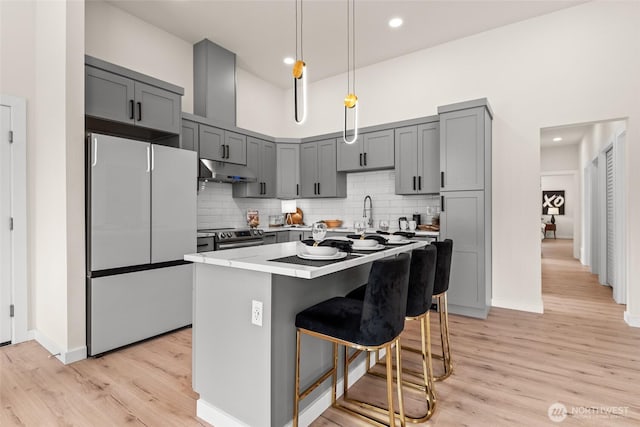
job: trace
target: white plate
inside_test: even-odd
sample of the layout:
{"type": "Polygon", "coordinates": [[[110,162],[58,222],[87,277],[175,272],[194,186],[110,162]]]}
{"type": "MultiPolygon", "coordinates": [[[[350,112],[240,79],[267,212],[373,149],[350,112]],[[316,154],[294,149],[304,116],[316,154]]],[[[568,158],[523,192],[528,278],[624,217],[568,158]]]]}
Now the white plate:
{"type": "Polygon", "coordinates": [[[388,240],[387,243],[387,245],[400,245],[407,244],[413,242],[410,240],[407,239],[403,240],[396,240],[392,241],[388,240]]]}
{"type": "Polygon", "coordinates": [[[344,258],[348,255],[347,254],[346,252],[339,252],[334,255],[326,256],[321,255],[301,254],[297,254],[297,256],[303,259],[312,260],[335,260],[344,258]]]}
{"type": "Polygon", "coordinates": [[[358,247],[354,246],[353,245],[352,250],[357,251],[373,251],[380,250],[385,248],[385,245],[379,244],[375,245],[377,246],[369,247],[358,247]]]}

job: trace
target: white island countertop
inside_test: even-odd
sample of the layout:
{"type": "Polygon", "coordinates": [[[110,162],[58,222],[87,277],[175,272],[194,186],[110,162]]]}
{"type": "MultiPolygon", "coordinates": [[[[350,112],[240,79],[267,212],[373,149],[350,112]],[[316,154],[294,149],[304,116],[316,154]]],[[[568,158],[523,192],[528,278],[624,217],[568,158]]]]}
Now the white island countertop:
{"type": "Polygon", "coordinates": [[[296,255],[296,246],[299,242],[291,242],[218,251],[206,252],[185,255],[184,259],[195,263],[208,264],[246,270],[263,272],[307,279],[311,279],[326,275],[364,264],[393,255],[419,248],[428,245],[426,241],[416,241],[409,244],[394,246],[387,246],[387,249],[366,254],[357,253],[355,258],[343,260],[319,267],[289,263],[275,262],[270,260],[296,255]]]}
{"type": "MultiPolygon", "coordinates": [[[[265,232],[273,232],[296,231],[311,231],[311,226],[283,226],[279,227],[258,227],[265,232]]],[[[415,230],[414,232],[417,237],[439,237],[439,231],[427,231],[415,230]]],[[[343,227],[337,228],[328,228],[327,231],[329,232],[346,233],[356,233],[355,228],[343,227]]],[[[376,234],[379,229],[371,228],[365,231],[366,234],[376,234]]],[[[401,230],[393,229],[388,231],[391,234],[401,230]]],[[[406,232],[412,232],[407,230],[406,232]]]]}

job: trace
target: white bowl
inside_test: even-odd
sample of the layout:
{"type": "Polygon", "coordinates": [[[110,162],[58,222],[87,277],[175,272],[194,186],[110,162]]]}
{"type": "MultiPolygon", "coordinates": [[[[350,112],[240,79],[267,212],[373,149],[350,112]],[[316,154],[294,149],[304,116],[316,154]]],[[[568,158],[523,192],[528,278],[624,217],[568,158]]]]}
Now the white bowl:
{"type": "Polygon", "coordinates": [[[313,255],[330,256],[334,255],[338,252],[338,248],[329,246],[306,246],[305,251],[309,254],[313,255]]]}
{"type": "Polygon", "coordinates": [[[388,241],[394,242],[395,241],[400,241],[405,240],[405,237],[401,235],[389,235],[388,237],[388,241]]]}
{"type": "Polygon", "coordinates": [[[361,248],[369,247],[373,247],[377,245],[378,243],[376,240],[372,239],[352,239],[353,243],[353,247],[356,248],[360,247],[361,248]]]}

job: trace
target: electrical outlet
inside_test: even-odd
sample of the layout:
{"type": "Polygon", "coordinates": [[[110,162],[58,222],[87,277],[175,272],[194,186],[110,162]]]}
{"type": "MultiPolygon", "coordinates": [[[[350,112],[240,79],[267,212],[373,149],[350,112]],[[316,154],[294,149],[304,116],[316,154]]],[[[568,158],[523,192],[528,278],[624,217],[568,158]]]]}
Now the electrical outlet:
{"type": "Polygon", "coordinates": [[[252,300],[251,323],[258,326],[262,326],[263,314],[263,303],[260,301],[252,300]]]}

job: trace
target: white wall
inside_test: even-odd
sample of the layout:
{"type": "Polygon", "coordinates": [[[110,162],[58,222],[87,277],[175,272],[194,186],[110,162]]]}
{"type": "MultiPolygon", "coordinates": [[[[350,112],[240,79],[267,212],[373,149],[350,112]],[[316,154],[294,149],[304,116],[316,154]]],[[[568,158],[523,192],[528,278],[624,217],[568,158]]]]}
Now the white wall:
{"type": "MultiPolygon", "coordinates": [[[[359,98],[361,102],[360,119],[363,126],[437,113],[437,106],[487,96],[495,113],[493,124],[493,304],[513,308],[541,306],[541,285],[539,225],[540,215],[540,160],[539,129],[569,123],[584,123],[628,116],[628,165],[640,161],[640,107],[640,78],[640,56],[635,54],[640,48],[640,2],[589,2],[582,5],[507,26],[357,70],[359,98]]],[[[342,123],[342,105],[346,74],[311,84],[309,94],[309,117],[304,127],[297,127],[288,119],[284,124],[282,136],[304,136],[341,129],[342,123]]],[[[630,222],[628,230],[630,234],[629,258],[640,259],[640,223],[630,222]]],[[[640,316],[640,283],[632,283],[632,295],[627,309],[635,316],[640,316]]],[[[629,192],[628,218],[639,217],[640,194],[629,192]]],[[[628,168],[627,183],[640,182],[640,168],[628,168]]],[[[291,117],[291,93],[284,94],[285,118],[291,117]]],[[[626,277],[640,278],[640,263],[634,262],[626,277]]]]}
{"type": "MultiPolygon", "coordinates": [[[[556,231],[557,238],[568,239],[573,239],[580,236],[574,235],[575,220],[577,217],[581,200],[577,187],[578,181],[578,175],[576,170],[575,173],[545,174],[541,175],[541,191],[565,190],[565,208],[564,215],[555,215],[556,231]]],[[[550,222],[551,215],[541,215],[545,222],[550,222]]],[[[551,237],[554,233],[547,233],[547,237],[551,237]]]]}
{"type": "Polygon", "coordinates": [[[579,157],[580,155],[579,144],[573,144],[571,145],[567,145],[555,147],[542,147],[540,153],[540,168],[541,172],[558,171],[575,170],[579,170],[579,157]]]}
{"type": "Polygon", "coordinates": [[[59,353],[62,361],[71,361],[73,357],[83,357],[85,341],[84,280],[84,176],[83,168],[84,98],[84,2],[47,2],[23,1],[19,2],[2,2],[2,92],[27,98],[28,120],[27,126],[28,190],[28,261],[29,327],[33,329],[37,339],[52,353],[59,353]]]}
{"type": "MultiPolygon", "coordinates": [[[[556,216],[556,234],[558,238],[573,239],[573,254],[574,258],[580,258],[580,253],[582,241],[581,231],[582,215],[582,193],[580,185],[579,160],[579,144],[572,144],[553,147],[543,147],[540,152],[541,190],[565,190],[566,205],[564,216],[556,216]]],[[[543,216],[545,222],[550,221],[550,215],[543,216]]]]}
{"type": "MultiPolygon", "coordinates": [[[[423,214],[422,222],[426,221],[427,206],[432,206],[439,212],[439,196],[407,196],[395,195],[395,172],[391,170],[379,171],[353,173],[347,174],[347,197],[335,199],[297,199],[297,206],[303,211],[305,224],[311,224],[316,221],[328,219],[341,219],[344,226],[352,226],[354,222],[362,217],[365,196],[370,195],[372,199],[374,225],[377,226],[380,220],[386,220],[397,228],[397,221],[400,216],[409,217],[415,213],[423,214]]],[[[281,204],[279,200],[245,199],[232,199],[231,194],[231,184],[207,183],[205,190],[201,190],[198,195],[198,228],[211,228],[225,226],[246,226],[246,211],[257,209],[260,214],[261,226],[268,226],[268,216],[281,214],[281,204]]]]}
{"type": "Polygon", "coordinates": [[[85,15],[86,22],[85,43],[86,54],[136,71],[148,75],[184,88],[185,92],[182,102],[182,111],[193,113],[193,45],[103,1],[87,1],[85,15]]]}

